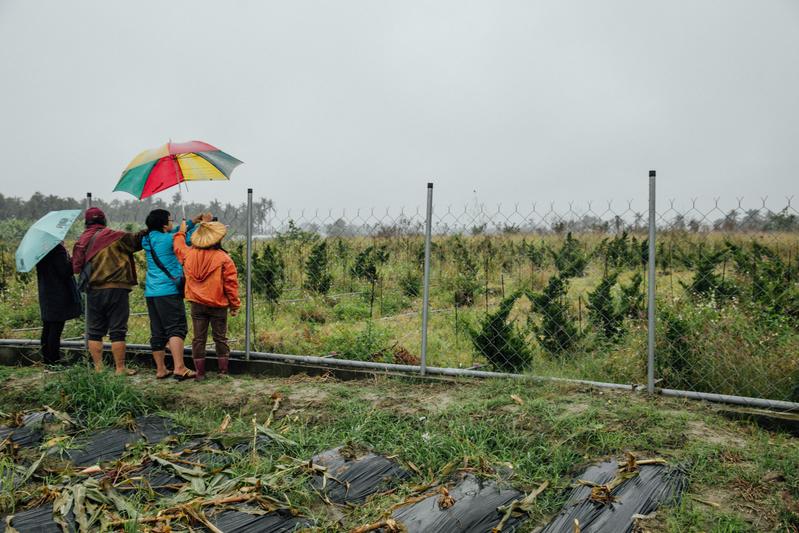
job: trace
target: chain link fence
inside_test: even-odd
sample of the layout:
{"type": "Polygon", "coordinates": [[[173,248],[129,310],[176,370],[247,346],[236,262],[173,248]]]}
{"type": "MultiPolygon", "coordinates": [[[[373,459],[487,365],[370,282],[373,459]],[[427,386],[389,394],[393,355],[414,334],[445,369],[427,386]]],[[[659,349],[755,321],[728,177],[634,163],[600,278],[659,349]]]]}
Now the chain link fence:
{"type": "MultiPolygon", "coordinates": [[[[247,293],[248,241],[251,250],[249,311],[231,320],[232,347],[246,351],[510,373],[660,388],[662,392],[737,396],[740,403],[762,404],[752,399],[799,403],[799,215],[789,199],[781,201],[662,201],[651,228],[646,203],[620,202],[556,205],[548,203],[455,207],[436,200],[428,229],[426,208],[280,211],[265,199],[242,205],[186,204],[188,215],[209,210],[230,228],[224,245],[238,266],[242,297],[247,293]],[[426,328],[422,319],[425,299],[425,238],[430,229],[429,301],[426,328]],[[650,288],[650,229],[655,231],[655,284],[650,288]],[[649,288],[654,290],[656,312],[653,330],[648,315],[649,288]]],[[[131,231],[140,228],[149,210],[161,206],[179,214],[184,208],[178,197],[171,202],[94,202],[108,211],[111,224],[131,231]]],[[[147,310],[140,291],[134,291],[131,327],[132,342],[148,342],[147,310]]],[[[9,267],[15,243],[7,238],[2,252],[4,295],[17,286],[33,288],[36,284],[18,278],[9,267]]],[[[4,336],[20,336],[22,328],[36,326],[37,313],[28,307],[13,310],[15,328],[4,318],[4,336]]],[[[144,256],[136,256],[143,280],[144,256]]]]}

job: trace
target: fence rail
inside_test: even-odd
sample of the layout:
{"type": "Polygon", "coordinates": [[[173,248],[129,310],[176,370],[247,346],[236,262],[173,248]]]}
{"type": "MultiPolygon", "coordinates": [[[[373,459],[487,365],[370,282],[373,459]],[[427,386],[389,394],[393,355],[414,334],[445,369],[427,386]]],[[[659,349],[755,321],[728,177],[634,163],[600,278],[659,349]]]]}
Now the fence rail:
{"type": "MultiPolygon", "coordinates": [[[[655,202],[655,172],[650,173],[649,209],[630,202],[571,204],[559,210],[553,203],[488,207],[477,204],[458,209],[435,202],[430,185],[425,209],[280,211],[264,199],[253,203],[251,190],[241,207],[190,205],[190,211],[210,207],[230,229],[225,245],[239,269],[247,304],[245,316],[231,319],[231,330],[245,356],[256,352],[341,359],[416,367],[421,374],[429,367],[470,369],[646,387],[648,391],[702,397],[745,398],[737,402],[785,408],[799,402],[799,215],[788,198],[780,201],[735,199],[725,203],[722,199],[655,202]]],[[[115,218],[114,203],[103,203],[116,227],[138,228],[154,203],[119,205],[119,218],[115,218]]],[[[2,282],[4,293],[31,283],[7,269],[14,239],[4,239],[2,282]]],[[[132,317],[135,342],[147,341],[146,316],[132,317]]],[[[33,326],[29,321],[6,318],[7,332],[33,326]]],[[[133,298],[133,312],[145,311],[141,299],[133,298]]],[[[6,313],[25,302],[6,302],[6,313]]],[[[16,233],[26,225],[12,220],[16,233]]]]}

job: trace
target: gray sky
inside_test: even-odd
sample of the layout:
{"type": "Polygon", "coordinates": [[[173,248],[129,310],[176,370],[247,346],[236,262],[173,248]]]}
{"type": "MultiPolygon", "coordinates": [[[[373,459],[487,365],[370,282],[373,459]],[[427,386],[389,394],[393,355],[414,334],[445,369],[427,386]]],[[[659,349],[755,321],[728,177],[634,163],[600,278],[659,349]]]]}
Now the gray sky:
{"type": "Polygon", "coordinates": [[[104,198],[127,196],[111,192],[123,168],[141,150],[172,140],[202,139],[245,161],[229,183],[191,184],[189,196],[241,201],[248,186],[274,200],[279,208],[423,205],[426,181],[435,181],[437,203],[462,205],[475,199],[489,204],[646,199],[648,169],[658,169],[660,198],[765,196],[780,200],[799,191],[799,2],[792,0],[640,1],[350,1],[70,1],[0,0],[0,192],[25,197],[35,191],[80,196],[89,190],[104,198]]]}

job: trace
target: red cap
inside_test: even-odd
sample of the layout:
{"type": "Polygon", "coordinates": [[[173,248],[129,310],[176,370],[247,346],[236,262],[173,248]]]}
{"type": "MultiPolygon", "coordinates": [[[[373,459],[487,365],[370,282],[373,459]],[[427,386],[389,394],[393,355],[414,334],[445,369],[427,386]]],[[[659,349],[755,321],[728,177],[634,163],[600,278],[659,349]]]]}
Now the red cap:
{"type": "Polygon", "coordinates": [[[85,220],[86,224],[89,224],[103,220],[106,218],[104,212],[100,208],[96,207],[92,207],[87,209],[85,213],[85,220]]]}

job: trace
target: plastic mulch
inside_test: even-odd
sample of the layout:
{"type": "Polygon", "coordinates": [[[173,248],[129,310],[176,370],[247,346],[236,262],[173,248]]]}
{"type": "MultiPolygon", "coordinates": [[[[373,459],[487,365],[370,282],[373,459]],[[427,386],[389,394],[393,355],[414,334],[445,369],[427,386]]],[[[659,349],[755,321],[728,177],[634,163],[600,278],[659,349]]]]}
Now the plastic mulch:
{"type": "MultiPolygon", "coordinates": [[[[53,520],[53,508],[52,504],[47,504],[42,506],[33,508],[16,514],[11,518],[11,526],[21,533],[63,533],[61,527],[53,520]]],[[[0,520],[0,533],[5,532],[6,528],[6,520],[4,518],[0,520]]],[[[71,525],[70,531],[75,531],[74,520],[68,520],[71,525]]]]}
{"type": "Polygon", "coordinates": [[[235,510],[228,510],[220,513],[210,519],[211,523],[220,530],[226,533],[290,533],[302,528],[310,527],[312,523],[304,518],[295,516],[288,512],[281,510],[259,515],[235,510]]]}
{"type": "MultiPolygon", "coordinates": [[[[392,517],[406,528],[409,533],[435,532],[446,533],[487,533],[500,522],[503,515],[496,509],[524,496],[514,489],[502,489],[494,481],[484,481],[470,474],[465,474],[458,483],[448,489],[448,494],[436,493],[422,500],[395,510],[392,517]]],[[[513,516],[503,528],[503,532],[512,532],[522,520],[513,516]]]]}
{"type": "Polygon", "coordinates": [[[663,464],[639,465],[637,474],[624,481],[611,491],[612,501],[606,502],[598,502],[591,499],[592,487],[578,482],[585,481],[600,485],[611,483],[619,474],[619,465],[614,459],[587,468],[576,479],[577,485],[572,491],[563,510],[543,529],[541,533],[553,533],[573,530],[574,520],[578,520],[582,533],[613,533],[632,532],[635,527],[635,515],[647,515],[657,510],[661,505],[677,504],[686,485],[685,472],[680,468],[663,464]]]}
{"type": "Polygon", "coordinates": [[[64,452],[67,458],[77,466],[90,466],[105,461],[118,459],[124,454],[128,446],[144,439],[149,444],[155,444],[176,432],[171,420],[153,415],[136,418],[134,422],[135,429],[113,428],[103,430],[93,435],[86,436],[76,440],[72,447],[64,452]]]}
{"type": "Polygon", "coordinates": [[[320,453],[312,458],[312,463],[326,468],[326,475],[318,475],[314,477],[313,485],[317,490],[324,491],[325,495],[334,503],[359,503],[364,501],[367,496],[390,488],[394,482],[409,478],[411,474],[399,465],[385,457],[369,452],[352,450],[347,447],[339,447],[320,453]]]}
{"type": "Polygon", "coordinates": [[[20,427],[0,427],[0,442],[8,439],[16,446],[24,448],[33,447],[39,444],[43,437],[43,426],[55,419],[52,415],[46,412],[36,412],[23,416],[20,427]]]}

